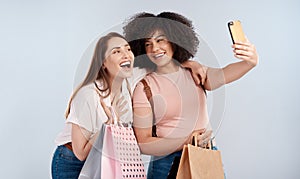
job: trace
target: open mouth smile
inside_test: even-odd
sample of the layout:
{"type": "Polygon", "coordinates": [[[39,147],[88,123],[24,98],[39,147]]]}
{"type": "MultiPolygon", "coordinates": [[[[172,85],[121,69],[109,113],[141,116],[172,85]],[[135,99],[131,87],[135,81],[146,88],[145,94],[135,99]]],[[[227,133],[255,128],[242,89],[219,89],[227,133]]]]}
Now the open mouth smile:
{"type": "Polygon", "coordinates": [[[164,56],[166,54],[164,53],[158,53],[160,54],[153,55],[151,56],[155,59],[158,59],[164,56]]]}
{"type": "Polygon", "coordinates": [[[130,68],[131,66],[131,62],[129,61],[125,61],[120,63],[120,67],[125,68],[130,68]]]}

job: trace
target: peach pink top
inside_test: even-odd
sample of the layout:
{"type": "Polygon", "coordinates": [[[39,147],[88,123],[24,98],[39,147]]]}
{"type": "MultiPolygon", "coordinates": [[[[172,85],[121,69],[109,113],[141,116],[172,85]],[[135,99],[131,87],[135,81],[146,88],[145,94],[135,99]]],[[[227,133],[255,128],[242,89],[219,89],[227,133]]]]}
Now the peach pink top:
{"type": "MultiPolygon", "coordinates": [[[[145,79],[150,87],[151,88],[154,108],[155,123],[157,127],[157,133],[158,137],[175,138],[185,137],[190,134],[193,130],[197,129],[206,128],[209,122],[207,108],[205,91],[200,86],[196,86],[189,71],[180,67],[178,71],[170,74],[158,74],[154,72],[146,76],[145,79]]],[[[140,108],[151,107],[149,102],[143,89],[143,84],[139,81],[133,94],[133,109],[140,108]]],[[[136,120],[142,120],[141,118],[136,120]]]]}

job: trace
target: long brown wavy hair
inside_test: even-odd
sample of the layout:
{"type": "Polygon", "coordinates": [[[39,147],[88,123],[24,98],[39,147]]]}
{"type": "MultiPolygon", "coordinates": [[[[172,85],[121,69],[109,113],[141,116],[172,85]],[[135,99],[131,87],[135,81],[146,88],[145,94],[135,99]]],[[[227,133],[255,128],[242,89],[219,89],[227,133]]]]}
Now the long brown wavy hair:
{"type": "Polygon", "coordinates": [[[101,81],[103,85],[102,86],[101,88],[97,86],[96,82],[95,84],[96,86],[101,93],[105,95],[101,96],[104,98],[111,94],[111,87],[109,82],[109,78],[108,74],[107,69],[103,68],[103,64],[105,59],[105,54],[107,50],[108,46],[108,41],[113,38],[116,37],[123,38],[125,41],[125,38],[121,35],[115,32],[111,32],[104,36],[99,39],[96,45],[92,59],[90,66],[85,78],[82,83],[78,86],[71,96],[65,113],[65,118],[67,118],[70,112],[71,104],[72,101],[80,89],[85,86],[91,83],[93,83],[97,80],[101,81]]]}

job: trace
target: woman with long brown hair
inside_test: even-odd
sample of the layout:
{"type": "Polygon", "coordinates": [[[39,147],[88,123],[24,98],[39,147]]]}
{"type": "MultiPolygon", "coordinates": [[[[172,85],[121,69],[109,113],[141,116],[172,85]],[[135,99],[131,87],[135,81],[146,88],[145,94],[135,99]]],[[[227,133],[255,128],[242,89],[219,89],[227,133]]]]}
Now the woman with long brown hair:
{"type": "Polygon", "coordinates": [[[84,162],[92,147],[93,140],[103,123],[110,122],[111,119],[106,110],[111,107],[116,113],[121,122],[127,122],[132,119],[131,107],[131,101],[130,90],[127,89],[127,84],[124,80],[132,75],[134,56],[129,45],[122,35],[115,33],[109,33],[98,40],[90,66],[85,79],[73,93],[69,102],[66,113],[66,123],[63,130],[56,139],[57,148],[55,150],[52,162],[52,176],[54,179],[59,178],[78,178],[84,162]]]}

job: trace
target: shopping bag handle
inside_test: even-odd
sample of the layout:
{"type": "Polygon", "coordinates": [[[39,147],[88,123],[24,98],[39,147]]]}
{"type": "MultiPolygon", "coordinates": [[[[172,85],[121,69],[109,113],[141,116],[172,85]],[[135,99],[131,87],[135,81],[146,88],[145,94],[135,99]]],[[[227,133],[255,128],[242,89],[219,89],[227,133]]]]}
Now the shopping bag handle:
{"type": "Polygon", "coordinates": [[[120,121],[118,118],[114,109],[112,106],[108,106],[109,109],[111,113],[113,121],[113,125],[115,125],[119,126],[124,127],[123,123],[121,122],[120,121]]]}
{"type": "MultiPolygon", "coordinates": [[[[192,138],[194,146],[198,147],[198,140],[197,139],[199,134],[197,133],[193,133],[192,136],[192,138]]],[[[208,149],[212,149],[213,147],[213,143],[211,138],[204,148],[208,149]]]]}

